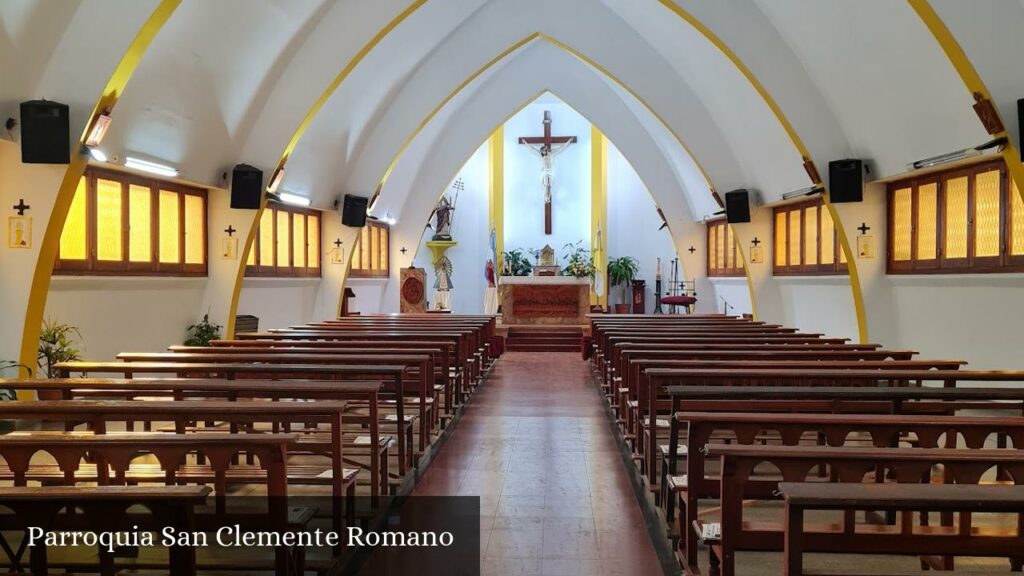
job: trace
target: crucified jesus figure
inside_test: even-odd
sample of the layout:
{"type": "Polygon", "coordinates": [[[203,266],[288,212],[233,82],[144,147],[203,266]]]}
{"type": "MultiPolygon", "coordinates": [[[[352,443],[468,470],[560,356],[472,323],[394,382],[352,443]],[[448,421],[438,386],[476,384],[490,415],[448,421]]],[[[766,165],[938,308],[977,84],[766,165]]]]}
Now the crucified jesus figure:
{"type": "Polygon", "coordinates": [[[552,234],[552,189],[554,174],[554,158],[578,140],[573,136],[567,136],[555,137],[551,135],[551,111],[545,111],[543,121],[544,135],[540,137],[519,137],[519,143],[527,146],[529,150],[538,155],[542,161],[541,172],[541,183],[544,190],[545,210],[545,234],[552,234]]]}

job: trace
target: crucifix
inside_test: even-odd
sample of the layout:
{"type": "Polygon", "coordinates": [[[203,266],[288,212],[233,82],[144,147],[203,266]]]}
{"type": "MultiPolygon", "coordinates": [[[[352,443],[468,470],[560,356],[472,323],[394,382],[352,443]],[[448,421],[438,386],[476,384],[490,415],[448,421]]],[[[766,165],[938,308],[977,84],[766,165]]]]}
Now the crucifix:
{"type": "Polygon", "coordinates": [[[552,123],[550,111],[545,110],[543,118],[543,136],[533,137],[519,137],[518,143],[526,146],[541,158],[542,163],[541,172],[541,181],[545,194],[545,235],[552,235],[552,201],[551,190],[553,182],[554,171],[553,162],[555,157],[566,149],[570,145],[577,142],[577,138],[573,136],[551,136],[551,129],[552,123]]]}
{"type": "Polygon", "coordinates": [[[26,211],[31,207],[26,204],[23,199],[20,199],[18,204],[12,207],[12,208],[18,212],[19,216],[24,216],[26,211]]]}

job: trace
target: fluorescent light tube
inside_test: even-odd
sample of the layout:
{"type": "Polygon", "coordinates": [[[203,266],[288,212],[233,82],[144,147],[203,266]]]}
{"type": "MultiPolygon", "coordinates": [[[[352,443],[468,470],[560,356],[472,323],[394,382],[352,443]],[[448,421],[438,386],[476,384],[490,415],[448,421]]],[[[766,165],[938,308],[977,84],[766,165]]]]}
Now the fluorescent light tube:
{"type": "Polygon", "coordinates": [[[128,156],[125,161],[125,167],[142,171],[162,176],[171,177],[179,176],[179,172],[176,168],[166,165],[135,158],[128,156]]]}
{"type": "Polygon", "coordinates": [[[311,199],[303,196],[287,192],[281,192],[277,194],[279,200],[284,203],[307,207],[311,205],[311,199]]]}

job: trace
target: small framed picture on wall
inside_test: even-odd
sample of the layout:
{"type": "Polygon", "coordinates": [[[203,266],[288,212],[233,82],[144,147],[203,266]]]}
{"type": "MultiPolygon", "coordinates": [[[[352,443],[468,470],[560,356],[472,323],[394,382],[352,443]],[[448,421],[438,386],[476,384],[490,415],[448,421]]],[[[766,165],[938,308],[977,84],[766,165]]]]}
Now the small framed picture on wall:
{"type": "Polygon", "coordinates": [[[8,219],[8,247],[18,249],[31,249],[32,245],[32,216],[10,216],[8,219]]]}

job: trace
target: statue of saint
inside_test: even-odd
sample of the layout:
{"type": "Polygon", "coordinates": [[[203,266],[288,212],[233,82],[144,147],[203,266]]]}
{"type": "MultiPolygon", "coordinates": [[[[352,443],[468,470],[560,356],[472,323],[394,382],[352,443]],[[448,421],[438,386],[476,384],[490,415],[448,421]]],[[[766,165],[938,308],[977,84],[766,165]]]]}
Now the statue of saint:
{"type": "Polygon", "coordinates": [[[452,239],[450,231],[452,218],[455,208],[455,206],[449,201],[447,196],[443,196],[434,211],[435,218],[434,233],[431,239],[437,241],[449,241],[452,239]]]}

